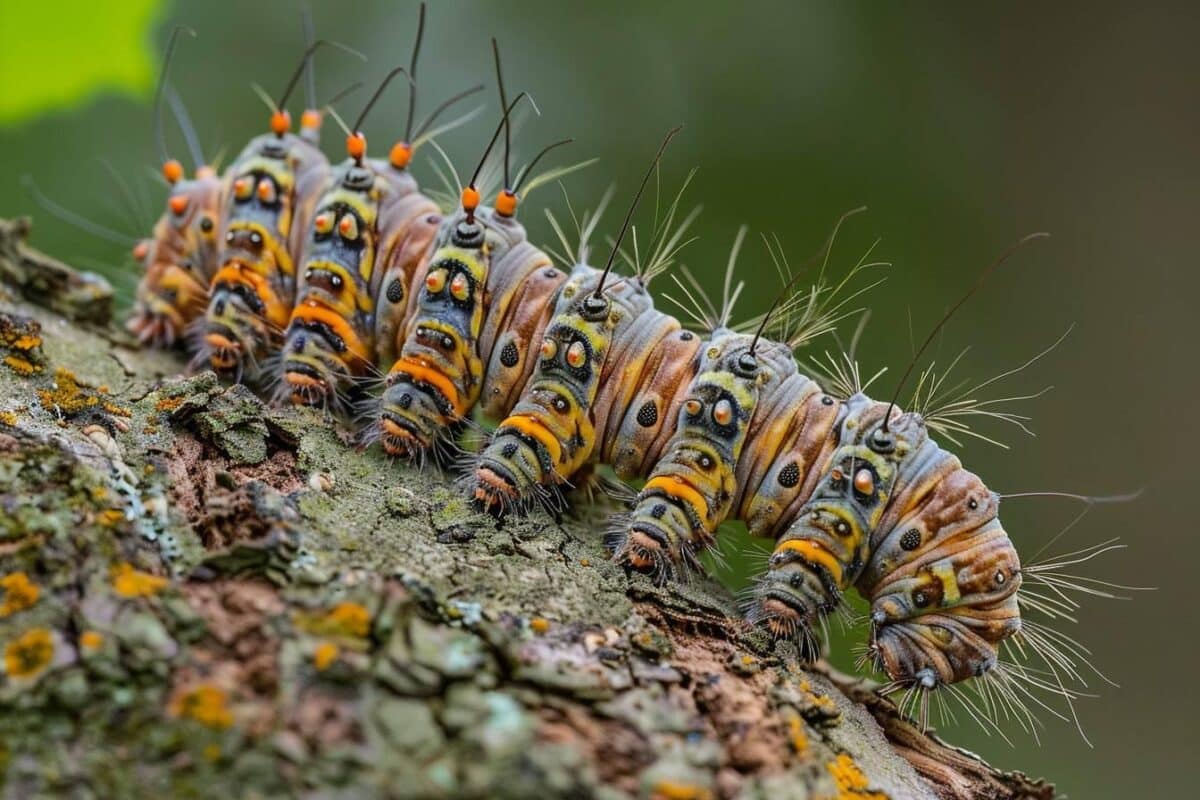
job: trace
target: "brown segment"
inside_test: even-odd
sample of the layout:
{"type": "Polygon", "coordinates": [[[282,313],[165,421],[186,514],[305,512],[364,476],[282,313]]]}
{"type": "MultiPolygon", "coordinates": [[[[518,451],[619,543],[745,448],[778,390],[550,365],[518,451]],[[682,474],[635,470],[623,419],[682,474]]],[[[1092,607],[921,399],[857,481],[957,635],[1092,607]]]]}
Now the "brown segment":
{"type": "Polygon", "coordinates": [[[684,401],[684,393],[694,377],[698,362],[696,356],[704,341],[694,333],[679,330],[663,339],[650,355],[637,393],[630,402],[605,451],[618,476],[645,476],[652,470],[675,431],[680,407],[684,401]],[[652,402],[656,413],[651,424],[642,424],[649,417],[640,413],[652,402]]]}
{"type": "Polygon", "coordinates": [[[603,463],[610,463],[609,455],[616,443],[622,417],[632,401],[632,397],[642,383],[649,361],[662,341],[681,329],[680,323],[675,318],[648,306],[632,320],[627,320],[617,325],[601,372],[597,394],[591,409],[591,415],[596,428],[594,449],[603,463]]]}
{"type": "Polygon", "coordinates": [[[753,535],[777,537],[790,523],[813,492],[837,446],[839,427],[845,408],[841,403],[824,403],[827,397],[816,383],[802,375],[792,375],[774,391],[760,398],[755,418],[756,427],[748,438],[738,470],[739,494],[736,507],[737,518],[744,519],[753,535]],[[801,478],[790,487],[779,484],[778,473],[794,462],[801,478]]]}

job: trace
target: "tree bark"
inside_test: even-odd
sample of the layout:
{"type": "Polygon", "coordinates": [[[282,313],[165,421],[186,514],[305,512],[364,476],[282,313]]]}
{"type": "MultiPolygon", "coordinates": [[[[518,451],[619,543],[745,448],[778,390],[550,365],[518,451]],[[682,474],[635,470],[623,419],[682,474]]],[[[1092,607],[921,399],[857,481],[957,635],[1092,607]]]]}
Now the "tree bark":
{"type": "Polygon", "coordinates": [[[660,587],[607,561],[594,517],[555,524],[538,517],[498,523],[475,513],[447,476],[412,470],[350,445],[332,423],[307,410],[269,408],[243,387],[221,385],[210,372],[184,378],[180,355],[135,349],[111,321],[112,290],[25,245],[28,222],[0,222],[0,796],[313,796],[615,798],[1051,798],[1050,785],[998,771],[916,729],[864,683],[847,680],[742,624],[729,593],[710,581],[660,587]]]}

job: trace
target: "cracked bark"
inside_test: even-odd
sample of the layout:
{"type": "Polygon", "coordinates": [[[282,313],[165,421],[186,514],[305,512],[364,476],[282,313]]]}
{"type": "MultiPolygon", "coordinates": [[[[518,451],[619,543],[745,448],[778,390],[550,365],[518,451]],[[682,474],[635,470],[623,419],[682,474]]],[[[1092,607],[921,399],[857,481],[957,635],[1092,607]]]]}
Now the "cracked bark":
{"type": "Polygon", "coordinates": [[[917,730],[865,684],[796,661],[793,650],[741,625],[728,592],[710,582],[660,588],[607,562],[593,520],[496,522],[475,514],[443,476],[415,472],[346,446],[329,423],[306,411],[266,408],[244,388],[222,386],[209,374],[181,378],[181,357],[133,349],[112,322],[108,287],[25,245],[29,223],[0,221],[0,687],[0,796],[375,795],[392,797],[915,798],[1051,798],[1052,786],[998,770],[917,730]]]}

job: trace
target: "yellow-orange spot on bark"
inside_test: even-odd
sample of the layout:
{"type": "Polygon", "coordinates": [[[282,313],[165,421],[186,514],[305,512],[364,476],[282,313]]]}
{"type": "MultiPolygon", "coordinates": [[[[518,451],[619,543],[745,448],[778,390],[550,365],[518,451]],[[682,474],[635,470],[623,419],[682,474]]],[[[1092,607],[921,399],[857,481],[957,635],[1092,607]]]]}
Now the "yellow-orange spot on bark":
{"type": "Polygon", "coordinates": [[[169,584],[168,579],[137,570],[131,565],[127,563],[122,563],[112,567],[111,574],[113,589],[119,596],[129,598],[153,596],[157,594],[169,584]]]}
{"type": "Polygon", "coordinates": [[[13,371],[22,376],[27,376],[41,372],[41,367],[18,355],[11,354],[4,357],[4,363],[13,371]]]}
{"type": "Polygon", "coordinates": [[[129,417],[132,413],[127,409],[104,401],[99,397],[100,391],[91,389],[84,384],[68,369],[60,367],[55,372],[53,388],[38,390],[39,399],[44,408],[53,413],[71,415],[99,407],[115,415],[129,417]]]}
{"type": "Polygon", "coordinates": [[[124,520],[125,516],[124,512],[118,509],[107,509],[97,514],[97,522],[104,527],[114,527],[124,520]]]}
{"type": "Polygon", "coordinates": [[[530,620],[530,627],[537,634],[542,635],[548,632],[551,626],[550,620],[542,617],[535,617],[530,620]]]}
{"type": "Polygon", "coordinates": [[[366,637],[370,629],[370,613],[362,604],[346,601],[335,606],[323,614],[301,621],[305,628],[311,632],[320,635],[333,636],[366,637]]]}
{"type": "Polygon", "coordinates": [[[233,715],[228,706],[228,697],[225,691],[211,684],[200,684],[176,696],[170,705],[169,712],[172,716],[192,719],[208,727],[220,729],[230,727],[233,723],[233,715]]]}
{"type": "Polygon", "coordinates": [[[330,667],[337,659],[340,653],[340,648],[335,644],[331,642],[321,642],[315,649],[313,655],[313,661],[315,668],[319,671],[323,671],[330,667]]]}
{"type": "Polygon", "coordinates": [[[104,642],[104,636],[96,630],[86,630],[80,634],[79,641],[80,647],[85,650],[90,652],[94,652],[100,648],[104,642]]]}
{"type": "Polygon", "coordinates": [[[4,667],[7,675],[14,678],[26,678],[35,676],[40,673],[51,663],[54,653],[54,645],[52,633],[46,628],[33,628],[8,644],[4,652],[4,667]]]}
{"type": "Polygon", "coordinates": [[[0,423],[9,427],[15,427],[18,421],[18,417],[16,411],[0,411],[0,423]]]}
{"type": "Polygon", "coordinates": [[[0,592],[2,592],[2,601],[0,601],[0,618],[6,617],[29,608],[36,604],[40,593],[39,588],[28,577],[24,572],[14,572],[0,578],[0,592]]]}
{"type": "Polygon", "coordinates": [[[160,412],[167,413],[172,412],[178,408],[183,404],[185,398],[182,395],[177,397],[165,397],[159,400],[155,405],[156,410],[160,412]]]}
{"type": "Polygon", "coordinates": [[[799,715],[792,715],[789,720],[789,734],[790,742],[794,751],[798,755],[804,754],[808,747],[808,738],[804,729],[804,726],[799,715]]]}
{"type": "Polygon", "coordinates": [[[827,769],[835,781],[838,789],[837,800],[889,800],[886,794],[870,790],[868,780],[854,761],[850,755],[842,753],[838,755],[835,760],[827,763],[827,769]]]}
{"type": "Polygon", "coordinates": [[[652,800],[710,800],[713,796],[711,791],[705,787],[680,781],[666,780],[660,780],[654,784],[651,793],[652,800]]]}

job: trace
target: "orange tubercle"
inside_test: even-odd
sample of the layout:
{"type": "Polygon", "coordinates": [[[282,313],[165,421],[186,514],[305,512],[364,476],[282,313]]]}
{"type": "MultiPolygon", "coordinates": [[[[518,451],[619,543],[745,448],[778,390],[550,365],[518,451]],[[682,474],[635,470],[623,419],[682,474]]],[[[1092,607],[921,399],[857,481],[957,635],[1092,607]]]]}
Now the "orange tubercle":
{"type": "Polygon", "coordinates": [[[132,254],[135,259],[139,261],[144,260],[149,251],[149,243],[143,240],[138,242],[133,249],[132,254]]]}
{"type": "Polygon", "coordinates": [[[393,146],[390,152],[389,157],[390,164],[396,169],[405,169],[410,162],[412,155],[412,147],[408,142],[398,141],[393,146]]]}
{"type": "Polygon", "coordinates": [[[357,160],[360,160],[365,156],[367,144],[366,137],[360,132],[356,132],[347,136],[346,141],[346,149],[349,156],[357,160]]]}
{"type": "Polygon", "coordinates": [[[277,136],[282,136],[290,130],[291,126],[291,118],[289,113],[285,110],[277,110],[271,114],[270,123],[270,128],[277,136]]]}
{"type": "Polygon", "coordinates": [[[461,199],[463,210],[469,213],[475,212],[480,202],[480,193],[472,186],[466,186],[462,192],[461,199]]]}
{"type": "Polygon", "coordinates": [[[181,163],[174,159],[170,159],[163,164],[162,169],[162,173],[164,177],[172,186],[184,177],[184,169],[181,163]]]}
{"type": "Polygon", "coordinates": [[[185,195],[175,195],[169,199],[168,204],[173,214],[180,215],[186,211],[188,204],[188,197],[185,195]]]}
{"type": "Polygon", "coordinates": [[[495,209],[498,214],[505,217],[511,217],[515,214],[518,204],[518,198],[515,192],[508,189],[504,189],[498,193],[495,202],[495,209]]]}
{"type": "Polygon", "coordinates": [[[320,112],[314,109],[306,109],[302,114],[300,124],[300,128],[311,130],[320,128],[322,124],[322,116],[320,112]]]}

